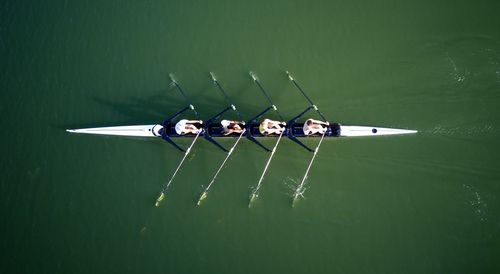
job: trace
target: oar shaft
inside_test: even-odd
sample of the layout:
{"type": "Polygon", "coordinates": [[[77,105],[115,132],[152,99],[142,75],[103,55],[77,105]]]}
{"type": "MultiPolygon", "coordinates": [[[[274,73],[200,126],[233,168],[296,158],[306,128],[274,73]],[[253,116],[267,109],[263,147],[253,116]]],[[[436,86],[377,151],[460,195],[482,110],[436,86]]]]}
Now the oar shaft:
{"type": "Polygon", "coordinates": [[[327,120],[317,107],[307,95],[305,92],[297,82],[287,70],[286,73],[288,76],[288,77],[297,88],[310,104],[317,112],[321,118],[325,121],[327,120]]]}
{"type": "Polygon", "coordinates": [[[215,181],[217,177],[220,172],[231,155],[238,144],[240,140],[244,134],[246,130],[247,129],[243,129],[243,130],[236,141],[227,154],[226,157],[215,174],[211,181],[205,190],[205,192],[208,192],[210,188],[215,181]]]}
{"type": "Polygon", "coordinates": [[[277,141],[271,152],[271,154],[266,164],[263,172],[253,193],[256,194],[260,188],[264,177],[270,164],[271,160],[272,160],[277,148],[277,147],[279,144],[284,132],[284,129],[279,136],[277,141]]]}
{"type": "Polygon", "coordinates": [[[271,105],[274,105],[272,101],[257,78],[254,78],[254,80],[257,85],[264,95],[268,101],[271,105]]]}
{"type": "Polygon", "coordinates": [[[236,113],[239,119],[241,120],[241,115],[240,113],[235,106],[231,101],[229,98],[229,97],[212,72],[210,72],[210,74],[214,83],[218,88],[223,95],[226,101],[232,108],[236,113]]]}
{"type": "Polygon", "coordinates": [[[250,75],[254,81],[266,98],[277,114],[282,121],[284,120],[283,118],[272,101],[267,93],[259,81],[256,75],[252,72],[249,72],[250,75]]]}
{"type": "Polygon", "coordinates": [[[183,97],[189,105],[189,106],[193,111],[196,117],[198,117],[198,114],[193,105],[189,99],[185,94],[183,90],[176,80],[174,78],[172,74],[169,75],[169,76],[172,82],[183,97]]]}
{"type": "Polygon", "coordinates": [[[217,85],[219,89],[224,96],[226,100],[230,105],[231,103],[228,96],[225,91],[220,84],[213,73],[211,71],[210,74],[215,85],[217,85]]]}
{"type": "Polygon", "coordinates": [[[200,130],[195,137],[191,144],[187,149],[182,159],[174,172],[172,176],[168,182],[163,189],[162,192],[164,192],[166,191],[180,169],[183,163],[190,152],[193,146],[197,140],[200,134],[201,134],[201,130],[200,130]]]}
{"type": "Polygon", "coordinates": [[[295,199],[300,193],[300,191],[303,187],[307,178],[309,172],[315,159],[321,145],[323,141],[326,131],[324,132],[322,136],[313,154],[313,156],[310,162],[303,178],[299,186],[296,190],[295,195],[295,199]]]}

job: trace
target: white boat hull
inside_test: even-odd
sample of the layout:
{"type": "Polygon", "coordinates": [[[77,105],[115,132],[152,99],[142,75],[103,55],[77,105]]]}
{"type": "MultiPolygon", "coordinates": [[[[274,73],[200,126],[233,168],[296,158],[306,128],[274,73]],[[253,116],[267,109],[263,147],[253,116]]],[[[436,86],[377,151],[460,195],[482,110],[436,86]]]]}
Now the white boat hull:
{"type": "Polygon", "coordinates": [[[159,131],[162,127],[161,125],[135,125],[133,126],[125,126],[103,127],[94,128],[72,129],[68,129],[65,131],[72,133],[84,134],[105,135],[120,136],[143,137],[157,137],[161,136],[159,131]]]}
{"type": "Polygon", "coordinates": [[[367,126],[347,126],[341,125],[340,136],[343,137],[352,137],[373,136],[396,135],[408,134],[412,134],[417,133],[417,130],[396,129],[392,128],[371,127],[367,126]]]}
{"type": "MultiPolygon", "coordinates": [[[[122,126],[90,128],[76,129],[68,129],[67,132],[73,133],[86,134],[120,136],[143,137],[161,137],[160,130],[164,127],[157,124],[155,125],[144,125],[122,126]]],[[[339,137],[356,137],[377,136],[394,135],[413,134],[418,132],[414,130],[387,128],[364,126],[348,126],[340,125],[340,133],[339,137]]],[[[331,138],[335,136],[327,136],[331,138]]]]}

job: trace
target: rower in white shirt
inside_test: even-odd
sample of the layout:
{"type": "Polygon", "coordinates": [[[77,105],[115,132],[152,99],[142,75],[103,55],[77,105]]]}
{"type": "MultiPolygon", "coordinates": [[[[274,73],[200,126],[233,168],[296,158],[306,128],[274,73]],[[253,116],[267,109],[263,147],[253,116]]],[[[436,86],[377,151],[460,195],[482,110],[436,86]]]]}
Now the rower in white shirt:
{"type": "Polygon", "coordinates": [[[234,133],[241,134],[242,131],[245,124],[245,122],[241,121],[222,120],[221,123],[221,125],[223,129],[223,133],[224,135],[228,135],[234,133]]]}
{"type": "Polygon", "coordinates": [[[318,120],[317,120],[310,118],[311,119],[307,119],[304,123],[303,130],[305,135],[310,135],[319,134],[324,135],[329,126],[329,122],[325,122],[318,120]]]}
{"type": "Polygon", "coordinates": [[[202,127],[203,121],[201,120],[192,120],[182,119],[175,125],[175,129],[176,133],[180,135],[191,134],[196,134],[203,129],[203,125],[202,127]]]}
{"type": "Polygon", "coordinates": [[[285,130],[286,124],[285,122],[276,121],[268,119],[266,119],[260,124],[259,129],[260,133],[264,135],[276,134],[279,135],[285,130]]]}

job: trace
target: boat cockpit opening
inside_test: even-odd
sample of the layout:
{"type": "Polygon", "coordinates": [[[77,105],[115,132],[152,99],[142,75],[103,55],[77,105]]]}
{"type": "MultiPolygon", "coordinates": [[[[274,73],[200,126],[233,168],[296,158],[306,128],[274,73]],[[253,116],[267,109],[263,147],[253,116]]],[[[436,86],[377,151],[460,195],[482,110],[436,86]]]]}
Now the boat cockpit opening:
{"type": "Polygon", "coordinates": [[[334,123],[330,124],[330,135],[336,137],[340,137],[341,133],[341,125],[338,123],[334,123]]]}
{"type": "Polygon", "coordinates": [[[156,124],[158,125],[154,125],[150,130],[154,136],[161,137],[164,131],[164,127],[162,125],[156,124]]]}
{"type": "MultiPolygon", "coordinates": [[[[198,134],[190,133],[182,134],[182,135],[177,133],[175,129],[176,123],[168,123],[162,128],[161,133],[162,136],[173,137],[192,137],[197,135],[198,134]]],[[[199,128],[203,129],[203,127],[201,123],[195,123],[193,124],[196,128],[201,129],[199,128]]]]}

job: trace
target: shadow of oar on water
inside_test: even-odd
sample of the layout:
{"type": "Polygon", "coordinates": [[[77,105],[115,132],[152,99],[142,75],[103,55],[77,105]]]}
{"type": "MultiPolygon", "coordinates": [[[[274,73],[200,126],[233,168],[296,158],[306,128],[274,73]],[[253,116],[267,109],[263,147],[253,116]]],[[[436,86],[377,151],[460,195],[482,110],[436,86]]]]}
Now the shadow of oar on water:
{"type": "Polygon", "coordinates": [[[116,98],[106,97],[90,96],[85,100],[80,103],[87,108],[86,112],[93,111],[99,112],[108,111],[120,114],[121,118],[111,120],[103,115],[104,118],[100,120],[92,119],[84,122],[56,125],[57,128],[65,129],[70,128],[81,128],[92,127],[113,126],[124,125],[161,123],[167,117],[182,107],[186,104],[181,98],[174,98],[174,96],[163,95],[164,91],[157,91],[155,92],[150,92],[151,96],[114,97],[116,98]]]}
{"type": "MultiPolygon", "coordinates": [[[[184,107],[187,103],[184,99],[178,96],[161,95],[166,91],[159,91],[154,93],[157,95],[143,96],[133,96],[123,99],[112,99],[97,97],[91,97],[92,101],[102,106],[112,109],[121,114],[135,121],[144,122],[155,120],[162,121],[179,110],[184,107]]],[[[206,118],[216,113],[227,104],[219,98],[215,98],[218,94],[213,92],[214,96],[203,95],[205,91],[201,93],[194,93],[188,96],[199,113],[200,118],[206,118]]],[[[245,105],[239,104],[238,108],[248,109],[249,107],[245,105]]]]}
{"type": "MultiPolygon", "coordinates": [[[[55,125],[55,127],[60,129],[94,127],[123,125],[148,124],[161,123],[187,104],[183,98],[176,98],[179,96],[174,96],[164,95],[165,91],[150,92],[151,96],[133,96],[121,98],[98,97],[96,96],[89,97],[88,101],[81,103],[96,111],[100,109],[111,110],[121,115],[123,118],[111,121],[108,119],[100,121],[90,120],[83,123],[72,123],[55,125]]],[[[220,100],[207,97],[202,97],[202,103],[197,103],[198,100],[193,100],[193,104],[197,109],[201,118],[205,118],[211,115],[223,105],[220,100]]],[[[188,117],[192,113],[188,113],[183,117],[188,117]]]]}
{"type": "Polygon", "coordinates": [[[105,98],[93,97],[91,98],[93,102],[113,110],[131,120],[139,122],[152,121],[160,121],[185,103],[182,100],[177,98],[170,98],[160,95],[154,95],[147,97],[142,97],[134,96],[121,100],[113,100],[105,98]]]}
{"type": "MultiPolygon", "coordinates": [[[[283,180],[284,192],[285,196],[286,196],[292,199],[294,198],[300,185],[301,181],[302,178],[293,178],[289,176],[288,176],[283,180]]],[[[299,197],[305,199],[304,194],[305,192],[309,187],[307,179],[306,178],[306,182],[300,190],[299,197]]]]}

